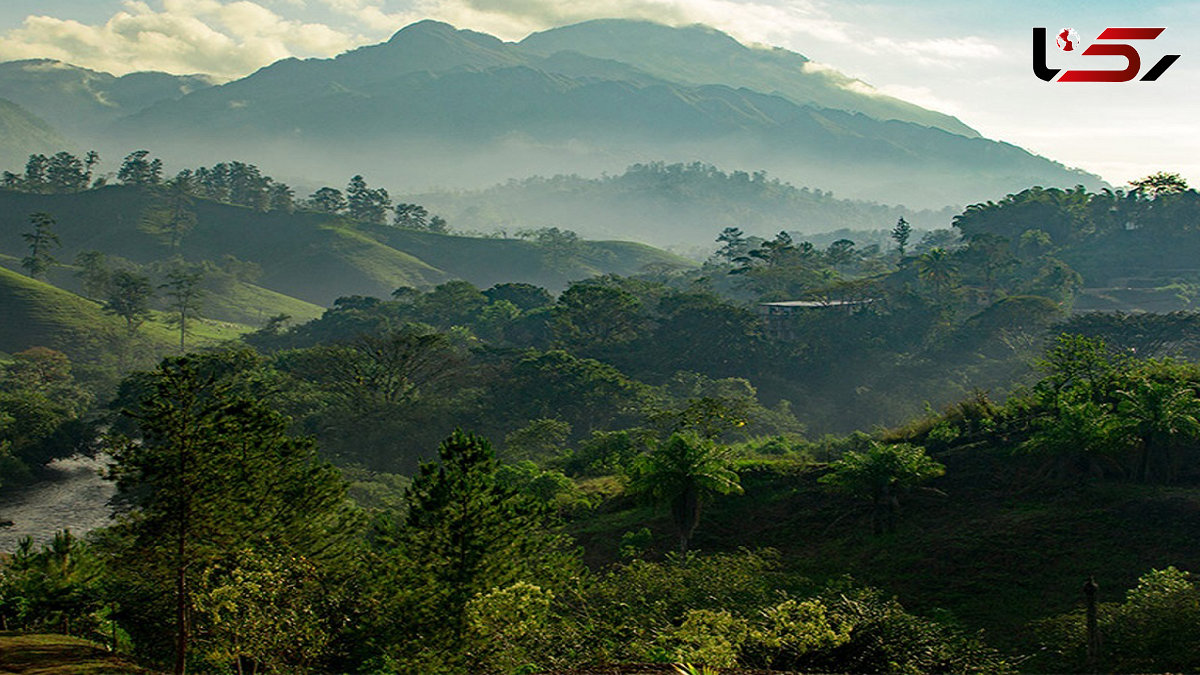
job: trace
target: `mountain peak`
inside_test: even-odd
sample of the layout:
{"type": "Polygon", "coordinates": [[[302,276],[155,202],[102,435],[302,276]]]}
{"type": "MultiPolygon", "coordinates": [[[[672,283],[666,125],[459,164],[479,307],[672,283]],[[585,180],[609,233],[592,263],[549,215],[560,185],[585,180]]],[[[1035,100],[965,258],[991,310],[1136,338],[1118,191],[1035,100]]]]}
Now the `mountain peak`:
{"type": "Polygon", "coordinates": [[[403,39],[417,35],[452,35],[460,32],[456,27],[448,23],[430,19],[425,19],[408,25],[402,28],[394,34],[387,42],[394,43],[403,39]]]}

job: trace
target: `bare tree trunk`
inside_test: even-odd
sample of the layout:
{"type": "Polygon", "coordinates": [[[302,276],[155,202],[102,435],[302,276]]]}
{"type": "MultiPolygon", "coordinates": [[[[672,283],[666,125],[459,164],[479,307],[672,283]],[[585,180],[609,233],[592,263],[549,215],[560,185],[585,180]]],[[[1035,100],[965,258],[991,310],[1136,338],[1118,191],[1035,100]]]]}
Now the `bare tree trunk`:
{"type": "Polygon", "coordinates": [[[1098,624],[1098,613],[1096,597],[1098,588],[1093,576],[1084,584],[1084,590],[1087,602],[1086,614],[1087,636],[1087,666],[1088,672],[1095,672],[1101,644],[1101,639],[1098,624]]]}

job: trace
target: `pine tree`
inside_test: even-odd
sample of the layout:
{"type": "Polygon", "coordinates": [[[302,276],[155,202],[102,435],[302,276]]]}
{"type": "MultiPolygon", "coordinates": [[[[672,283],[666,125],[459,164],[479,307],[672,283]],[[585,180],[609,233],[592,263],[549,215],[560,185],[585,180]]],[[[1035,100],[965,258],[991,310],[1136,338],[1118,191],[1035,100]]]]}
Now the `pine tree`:
{"type": "Polygon", "coordinates": [[[130,628],[146,632],[138,641],[160,657],[172,650],[175,673],[185,673],[194,637],[193,624],[200,579],[208,571],[245,555],[244,550],[261,551],[275,559],[323,560],[341,553],[341,544],[356,531],[356,518],[345,501],[345,486],[334,467],[316,462],[314,442],[287,435],[288,420],[237,388],[230,377],[221,375],[223,355],[169,359],[138,381],[142,395],[122,414],[136,423],[133,437],[113,448],[114,470],[120,496],[130,508],[113,531],[113,566],[127,591],[122,606],[130,628]],[[172,626],[173,650],[165,642],[162,626],[172,626]],[[161,589],[171,588],[167,603],[161,589]]]}
{"type": "Polygon", "coordinates": [[[423,464],[406,495],[408,513],[399,536],[399,550],[415,588],[407,593],[397,614],[402,615],[399,641],[421,635],[420,644],[409,644],[409,650],[446,649],[452,662],[465,634],[467,605],[474,596],[523,581],[551,587],[576,571],[576,560],[568,539],[553,526],[543,508],[497,481],[498,462],[489,443],[481,437],[456,431],[439,448],[439,462],[423,464]]]}
{"type": "Polygon", "coordinates": [[[908,242],[911,236],[912,229],[909,223],[901,216],[896,225],[891,232],[891,237],[897,244],[898,249],[901,256],[905,255],[908,242]]]}

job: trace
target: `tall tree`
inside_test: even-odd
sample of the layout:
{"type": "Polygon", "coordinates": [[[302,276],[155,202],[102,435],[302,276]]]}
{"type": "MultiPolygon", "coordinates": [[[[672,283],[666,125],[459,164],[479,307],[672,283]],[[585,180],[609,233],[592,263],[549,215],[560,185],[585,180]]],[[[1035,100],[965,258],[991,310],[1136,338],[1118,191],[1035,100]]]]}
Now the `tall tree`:
{"type": "Polygon", "coordinates": [[[567,548],[567,540],[550,524],[542,508],[496,479],[499,465],[489,443],[481,437],[456,431],[439,448],[439,462],[423,464],[406,497],[408,509],[402,534],[403,547],[409,560],[425,577],[427,584],[420,590],[413,619],[429,633],[439,633],[452,644],[460,644],[465,627],[467,604],[475,595],[522,581],[545,581],[571,567],[573,558],[567,548]]]}
{"type": "Polygon", "coordinates": [[[221,355],[169,359],[137,381],[142,394],[122,413],[135,424],[133,437],[113,447],[113,471],[120,494],[130,509],[116,527],[114,568],[131,591],[125,612],[141,615],[132,623],[151,644],[165,626],[172,626],[174,673],[186,673],[195,632],[193,620],[202,578],[243,551],[263,551],[277,557],[311,561],[331,554],[354,531],[357,520],[345,502],[345,486],[334,468],[316,461],[314,443],[287,435],[289,421],[237,387],[233,379],[222,375],[221,355]],[[161,595],[161,588],[172,588],[170,609],[155,601],[141,602],[143,598],[161,595]]]}
{"type": "Polygon", "coordinates": [[[32,278],[41,278],[49,268],[58,262],[50,252],[62,246],[57,234],[52,231],[57,222],[50,214],[42,212],[30,214],[30,221],[34,228],[32,232],[21,233],[22,238],[27,242],[30,252],[21,262],[22,267],[26,269],[32,278]]]}
{"type": "Polygon", "coordinates": [[[421,205],[408,203],[400,203],[395,206],[394,224],[400,227],[412,229],[427,229],[430,215],[426,209],[421,205]]]}
{"type": "Polygon", "coordinates": [[[165,291],[164,295],[168,298],[168,307],[171,312],[170,322],[179,327],[180,335],[180,352],[186,351],[185,340],[188,330],[188,322],[200,317],[201,301],[205,294],[201,286],[203,279],[203,272],[190,272],[183,269],[178,269],[168,273],[166,282],[158,287],[165,291]]]}
{"type": "Polygon", "coordinates": [[[668,506],[679,537],[680,552],[687,554],[694,531],[699,523],[703,499],[716,494],[740,494],[742,489],[738,475],[732,469],[728,450],[692,435],[673,434],[667,441],[656,445],[635,470],[633,490],[668,506]]]}
{"type": "Polygon", "coordinates": [[[87,188],[91,178],[91,164],[85,164],[84,160],[64,151],[55,154],[47,160],[46,169],[46,185],[48,191],[61,193],[78,192],[87,188]]]}
{"type": "Polygon", "coordinates": [[[958,277],[958,265],[948,251],[943,248],[933,248],[919,257],[916,264],[918,275],[921,280],[931,285],[938,296],[942,296],[951,288],[958,277]]]}
{"type": "Polygon", "coordinates": [[[747,255],[749,248],[749,243],[741,229],[734,227],[726,227],[717,238],[717,242],[723,244],[716,253],[717,257],[730,264],[747,255]]]}
{"type": "Polygon", "coordinates": [[[313,210],[325,213],[335,214],[343,211],[347,208],[347,203],[345,197],[341,191],[331,187],[322,187],[314,192],[307,201],[308,207],[313,210]]]}
{"type": "Polygon", "coordinates": [[[891,231],[891,237],[896,243],[900,256],[905,256],[907,245],[911,236],[912,229],[910,224],[901,216],[895,226],[891,231]]]}
{"type": "Polygon", "coordinates": [[[1118,392],[1121,399],[1118,408],[1120,422],[1136,445],[1139,454],[1134,474],[1137,479],[1146,482],[1156,479],[1167,481],[1174,480],[1180,469],[1176,450],[1181,443],[1194,444],[1200,437],[1200,399],[1193,388],[1172,382],[1140,381],[1128,390],[1118,392]]]}

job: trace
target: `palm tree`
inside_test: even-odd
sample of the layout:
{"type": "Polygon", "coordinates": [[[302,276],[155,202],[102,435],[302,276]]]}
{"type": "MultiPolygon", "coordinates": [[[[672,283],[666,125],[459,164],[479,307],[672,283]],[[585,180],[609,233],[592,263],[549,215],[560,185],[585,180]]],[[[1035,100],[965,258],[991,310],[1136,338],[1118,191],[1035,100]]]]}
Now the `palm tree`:
{"type": "Polygon", "coordinates": [[[951,257],[949,252],[943,248],[934,248],[919,257],[916,262],[917,270],[919,278],[929,283],[939,295],[952,283],[957,275],[957,265],[951,257]]]}
{"type": "Polygon", "coordinates": [[[1149,481],[1156,472],[1155,462],[1161,466],[1160,478],[1171,481],[1177,470],[1173,449],[1179,440],[1200,438],[1200,399],[1191,387],[1162,382],[1142,381],[1134,390],[1117,392],[1123,399],[1117,407],[1125,429],[1139,446],[1140,454],[1135,476],[1142,481],[1149,481]]]}
{"type": "Polygon", "coordinates": [[[686,555],[693,532],[699,523],[702,499],[713,494],[740,494],[742,489],[738,475],[730,467],[729,451],[695,436],[676,433],[665,443],[658,444],[648,455],[644,456],[636,471],[632,487],[634,492],[645,495],[657,502],[669,504],[673,521],[679,535],[680,552],[686,555]]]}
{"type": "Polygon", "coordinates": [[[872,527],[875,534],[894,531],[901,493],[931,479],[944,475],[945,467],[927,455],[923,447],[907,444],[888,444],[872,441],[864,451],[850,451],[829,466],[831,471],[817,480],[837,491],[861,498],[869,499],[872,504],[872,527]]]}

